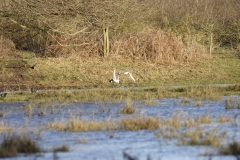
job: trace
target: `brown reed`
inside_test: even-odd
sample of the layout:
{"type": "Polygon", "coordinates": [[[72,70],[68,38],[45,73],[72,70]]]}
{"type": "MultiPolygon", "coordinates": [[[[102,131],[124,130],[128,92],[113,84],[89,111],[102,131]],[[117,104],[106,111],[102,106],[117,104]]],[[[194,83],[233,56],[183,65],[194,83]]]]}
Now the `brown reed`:
{"type": "Polygon", "coordinates": [[[122,110],[121,109],[119,113],[124,114],[132,114],[136,113],[137,110],[133,105],[130,98],[127,98],[126,103],[122,110]]]}

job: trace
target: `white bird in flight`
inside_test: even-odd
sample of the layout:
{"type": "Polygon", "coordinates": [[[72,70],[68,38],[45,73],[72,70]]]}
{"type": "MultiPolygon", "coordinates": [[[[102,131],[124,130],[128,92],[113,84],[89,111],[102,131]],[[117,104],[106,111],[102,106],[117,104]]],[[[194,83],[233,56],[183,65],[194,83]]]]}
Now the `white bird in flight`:
{"type": "Polygon", "coordinates": [[[117,76],[116,73],[116,69],[114,69],[113,74],[113,79],[110,79],[109,82],[111,83],[116,82],[114,83],[119,83],[120,81],[119,79],[119,75],[123,74],[128,75],[129,75],[131,79],[135,82],[135,80],[131,73],[129,72],[119,72],[117,76]]]}

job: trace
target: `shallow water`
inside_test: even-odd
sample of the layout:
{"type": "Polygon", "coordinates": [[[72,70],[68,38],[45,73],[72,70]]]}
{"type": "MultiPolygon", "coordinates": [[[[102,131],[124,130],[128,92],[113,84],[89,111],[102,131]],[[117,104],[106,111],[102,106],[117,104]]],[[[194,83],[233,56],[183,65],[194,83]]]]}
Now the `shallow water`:
{"type": "MultiPolygon", "coordinates": [[[[147,105],[142,102],[132,102],[133,106],[137,108],[137,114],[119,114],[119,112],[124,106],[126,102],[107,102],[85,103],[77,103],[63,104],[51,103],[45,108],[34,108],[31,116],[25,116],[23,106],[29,103],[0,103],[0,107],[4,109],[5,116],[0,119],[5,126],[12,125],[15,131],[23,132],[27,132],[33,139],[37,139],[37,135],[40,131],[42,135],[41,140],[36,140],[39,145],[46,150],[50,150],[54,147],[58,147],[65,144],[70,148],[70,152],[59,152],[55,155],[51,152],[44,153],[28,156],[20,156],[16,158],[6,158],[9,159],[54,159],[54,156],[61,160],[70,159],[103,160],[120,160],[124,159],[123,152],[139,160],[147,160],[148,158],[154,160],[159,159],[163,160],[168,159],[210,159],[236,159],[232,156],[225,156],[219,155],[219,148],[211,146],[178,146],[176,138],[167,138],[157,137],[154,133],[158,131],[145,130],[133,131],[124,131],[122,130],[114,131],[112,139],[109,135],[109,131],[70,132],[66,132],[53,130],[45,130],[39,131],[41,127],[51,122],[55,119],[60,120],[64,118],[75,117],[85,120],[92,120],[96,121],[122,118],[128,116],[138,116],[142,115],[153,116],[158,116],[164,119],[168,118],[177,113],[183,116],[188,116],[192,117],[208,115],[213,119],[216,119],[223,115],[226,117],[233,118],[240,113],[240,109],[225,109],[225,100],[229,99],[233,100],[232,104],[237,105],[235,100],[240,100],[240,96],[230,96],[228,97],[223,97],[221,101],[201,101],[201,106],[196,106],[197,101],[189,98],[189,103],[182,103],[182,98],[156,99],[150,103],[154,105],[147,105]],[[46,115],[40,116],[36,113],[46,111],[46,115]],[[51,106],[54,106],[54,114],[51,113],[51,106]]],[[[226,145],[234,139],[240,139],[240,115],[236,120],[236,124],[230,123],[220,123],[214,122],[200,125],[207,130],[216,129],[219,131],[226,131],[226,136],[221,145],[226,145]]],[[[0,138],[3,139],[3,135],[1,133],[0,138]]],[[[29,105],[35,106],[33,103],[29,105]]]]}

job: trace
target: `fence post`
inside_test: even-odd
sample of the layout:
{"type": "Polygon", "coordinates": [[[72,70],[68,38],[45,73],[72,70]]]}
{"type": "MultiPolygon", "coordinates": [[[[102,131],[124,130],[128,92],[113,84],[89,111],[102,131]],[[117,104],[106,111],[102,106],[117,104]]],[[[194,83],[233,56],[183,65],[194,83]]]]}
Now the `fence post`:
{"type": "Polygon", "coordinates": [[[103,31],[104,33],[103,32],[104,38],[104,45],[103,48],[104,46],[103,50],[104,50],[103,56],[106,57],[109,55],[109,38],[108,31],[108,27],[104,27],[103,31]]]}
{"type": "Polygon", "coordinates": [[[213,46],[212,42],[213,44],[213,33],[211,33],[210,38],[210,57],[212,54],[212,50],[213,46]]]}

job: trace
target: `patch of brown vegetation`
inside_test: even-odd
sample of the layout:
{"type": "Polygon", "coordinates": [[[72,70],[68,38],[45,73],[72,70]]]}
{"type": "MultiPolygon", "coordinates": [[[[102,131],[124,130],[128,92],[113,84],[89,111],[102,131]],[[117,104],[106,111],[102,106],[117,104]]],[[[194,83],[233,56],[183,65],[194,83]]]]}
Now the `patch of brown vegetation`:
{"type": "Polygon", "coordinates": [[[11,56],[16,56],[16,51],[14,42],[11,40],[2,36],[0,36],[0,57],[3,58],[11,56]]]}
{"type": "Polygon", "coordinates": [[[0,156],[1,158],[8,157],[12,157],[16,156],[20,153],[29,154],[38,153],[36,152],[41,152],[41,150],[39,146],[37,145],[35,141],[34,141],[28,136],[27,135],[21,136],[13,134],[8,134],[10,135],[5,136],[0,146],[0,156]]]}
{"type": "Polygon", "coordinates": [[[0,90],[10,90],[29,89],[29,86],[35,85],[34,82],[30,81],[32,80],[30,72],[32,66],[29,65],[26,61],[19,58],[15,58],[17,59],[10,59],[6,60],[1,59],[0,62],[0,72],[1,70],[0,79],[0,90]]]}

